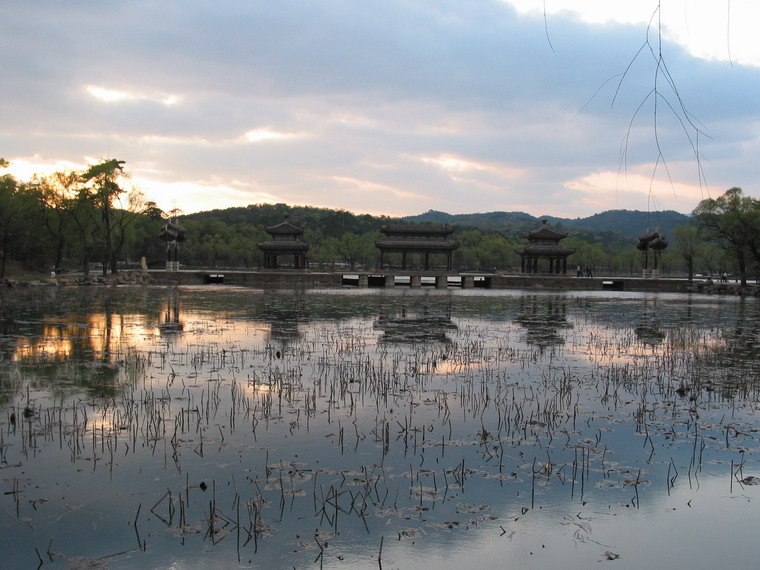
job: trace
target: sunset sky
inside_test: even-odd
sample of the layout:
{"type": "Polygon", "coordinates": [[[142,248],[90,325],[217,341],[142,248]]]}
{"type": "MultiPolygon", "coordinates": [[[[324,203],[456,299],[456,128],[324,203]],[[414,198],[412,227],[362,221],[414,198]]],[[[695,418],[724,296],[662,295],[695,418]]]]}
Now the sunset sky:
{"type": "Polygon", "coordinates": [[[575,218],[617,208],[690,212],[702,198],[717,197],[733,185],[760,199],[760,48],[755,29],[760,21],[760,4],[755,0],[663,0],[660,13],[654,0],[589,1],[577,0],[282,0],[275,2],[248,0],[78,0],[66,1],[5,2],[2,9],[3,80],[0,84],[0,155],[11,162],[10,173],[23,180],[58,169],[80,169],[105,157],[122,159],[134,185],[166,211],[177,207],[185,212],[277,202],[397,216],[414,215],[433,209],[455,214],[504,210],[575,218]],[[656,58],[661,51],[664,63],[658,70],[656,58]]]}

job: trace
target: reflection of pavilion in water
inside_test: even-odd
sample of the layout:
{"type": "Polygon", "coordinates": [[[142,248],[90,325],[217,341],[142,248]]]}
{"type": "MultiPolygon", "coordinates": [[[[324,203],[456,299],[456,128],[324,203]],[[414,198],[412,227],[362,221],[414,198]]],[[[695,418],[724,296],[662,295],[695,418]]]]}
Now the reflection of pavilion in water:
{"type": "Polygon", "coordinates": [[[536,295],[525,295],[520,298],[520,315],[514,320],[526,330],[526,344],[535,345],[540,347],[559,346],[564,345],[566,339],[558,331],[574,327],[567,320],[567,300],[536,295]]]}
{"type": "Polygon", "coordinates": [[[381,314],[373,324],[373,329],[384,331],[378,342],[399,344],[403,343],[432,342],[447,344],[451,342],[447,335],[449,332],[457,329],[457,325],[452,322],[450,305],[443,314],[431,314],[427,306],[423,306],[422,314],[407,312],[406,308],[401,309],[391,316],[381,314]]]}
{"type": "Polygon", "coordinates": [[[662,343],[665,337],[665,333],[661,329],[656,314],[651,315],[646,315],[640,319],[639,323],[634,330],[637,338],[640,343],[654,347],[662,343]]]}
{"type": "Polygon", "coordinates": [[[648,307],[649,303],[645,302],[644,307],[644,311],[635,329],[635,333],[637,338],[640,343],[653,347],[657,346],[662,343],[665,337],[665,333],[661,329],[660,323],[657,314],[657,303],[654,299],[651,309],[648,307]]]}
{"type": "Polygon", "coordinates": [[[269,338],[284,347],[301,336],[299,326],[310,321],[306,308],[306,300],[304,295],[296,295],[293,299],[287,306],[279,302],[271,303],[265,303],[260,316],[262,320],[268,323],[270,328],[269,338]]]}
{"type": "Polygon", "coordinates": [[[160,334],[174,334],[183,332],[184,325],[180,319],[180,308],[179,295],[175,287],[169,287],[167,290],[167,297],[165,310],[163,320],[159,325],[160,334]]]}

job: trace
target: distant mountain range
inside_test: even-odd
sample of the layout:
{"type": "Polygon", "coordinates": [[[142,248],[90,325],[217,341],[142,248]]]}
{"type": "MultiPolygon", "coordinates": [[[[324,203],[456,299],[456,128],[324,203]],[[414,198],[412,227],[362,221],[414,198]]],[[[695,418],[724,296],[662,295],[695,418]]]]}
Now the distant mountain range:
{"type": "Polygon", "coordinates": [[[453,215],[438,211],[430,210],[422,214],[405,217],[403,221],[422,223],[433,223],[471,227],[483,230],[498,231],[514,234],[532,230],[545,218],[551,226],[566,232],[582,234],[595,233],[609,233],[625,240],[633,240],[650,230],[659,230],[667,236],[673,229],[690,221],[690,216],[670,210],[666,211],[648,212],[629,210],[609,210],[589,217],[572,219],[552,216],[535,217],[523,212],[497,212],[453,215]]]}
{"type": "Polygon", "coordinates": [[[200,212],[183,216],[183,220],[193,220],[201,223],[219,221],[229,225],[261,225],[265,227],[279,223],[288,218],[293,223],[319,233],[324,237],[338,237],[349,232],[359,235],[378,230],[384,225],[402,222],[431,223],[451,225],[459,230],[476,229],[485,232],[496,232],[521,238],[524,233],[538,227],[545,218],[553,228],[568,232],[570,236],[595,243],[613,242],[630,243],[649,230],[659,230],[668,237],[676,227],[689,222],[691,217],[674,211],[649,212],[625,210],[611,210],[588,217],[571,219],[552,216],[535,217],[523,212],[497,212],[454,215],[432,210],[419,215],[397,218],[364,214],[354,214],[348,211],[306,206],[291,206],[284,204],[258,204],[246,206],[200,212]]]}

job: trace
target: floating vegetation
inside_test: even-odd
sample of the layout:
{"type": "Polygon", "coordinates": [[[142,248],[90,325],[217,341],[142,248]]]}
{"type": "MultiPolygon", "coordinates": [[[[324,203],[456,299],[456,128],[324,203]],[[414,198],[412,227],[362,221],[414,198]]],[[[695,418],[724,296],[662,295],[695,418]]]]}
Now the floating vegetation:
{"type": "Polygon", "coordinates": [[[249,565],[265,567],[406,567],[415,565],[501,567],[581,566],[618,559],[634,566],[708,565],[730,554],[732,563],[753,560],[752,550],[715,546],[723,535],[746,532],[759,517],[751,508],[760,481],[758,424],[760,310],[755,300],[615,293],[545,294],[459,290],[264,291],[229,287],[127,288],[4,291],[0,332],[0,476],[3,567],[93,567],[249,565]],[[740,515],[744,524],[729,529],[728,521],[740,515]],[[688,520],[689,536],[673,533],[688,520]]]}

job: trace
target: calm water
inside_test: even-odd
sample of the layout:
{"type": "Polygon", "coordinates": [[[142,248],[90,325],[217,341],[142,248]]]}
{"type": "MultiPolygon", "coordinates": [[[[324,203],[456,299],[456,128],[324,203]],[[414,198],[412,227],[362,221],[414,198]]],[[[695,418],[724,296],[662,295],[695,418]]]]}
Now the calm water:
{"type": "Polygon", "coordinates": [[[441,290],[330,290],[291,292],[208,286],[193,288],[93,288],[8,290],[0,293],[0,459],[2,567],[216,568],[221,567],[437,568],[572,567],[612,564],[617,568],[755,566],[759,551],[755,537],[760,517],[758,391],[760,306],[755,299],[613,293],[537,294],[533,292],[441,290]]]}

